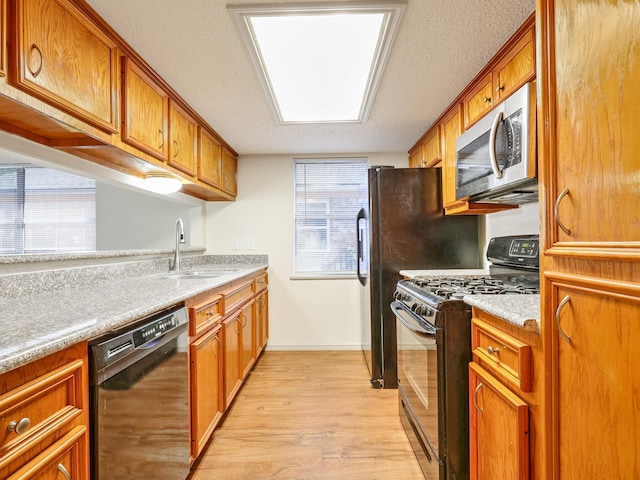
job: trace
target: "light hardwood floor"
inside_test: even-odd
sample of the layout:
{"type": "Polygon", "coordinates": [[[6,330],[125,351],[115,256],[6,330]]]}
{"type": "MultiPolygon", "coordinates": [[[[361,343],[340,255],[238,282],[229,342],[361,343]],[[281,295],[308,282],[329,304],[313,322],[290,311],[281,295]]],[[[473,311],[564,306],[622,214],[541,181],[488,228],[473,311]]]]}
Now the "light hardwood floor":
{"type": "Polygon", "coordinates": [[[192,471],[189,480],[289,479],[342,480],[424,480],[398,417],[397,389],[377,390],[369,386],[367,369],[360,351],[329,352],[325,351],[295,352],[268,351],[263,354],[238,395],[231,409],[192,471]]]}

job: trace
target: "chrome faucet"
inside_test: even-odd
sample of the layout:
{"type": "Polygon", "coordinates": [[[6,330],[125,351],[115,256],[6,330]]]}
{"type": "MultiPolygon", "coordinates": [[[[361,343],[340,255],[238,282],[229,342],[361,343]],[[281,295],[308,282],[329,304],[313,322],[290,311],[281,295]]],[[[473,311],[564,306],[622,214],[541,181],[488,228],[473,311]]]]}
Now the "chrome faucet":
{"type": "Polygon", "coordinates": [[[179,244],[182,243],[182,244],[186,243],[184,232],[184,227],[182,219],[179,217],[176,223],[176,239],[174,259],[172,267],[170,267],[170,271],[180,272],[180,257],[179,244]]]}

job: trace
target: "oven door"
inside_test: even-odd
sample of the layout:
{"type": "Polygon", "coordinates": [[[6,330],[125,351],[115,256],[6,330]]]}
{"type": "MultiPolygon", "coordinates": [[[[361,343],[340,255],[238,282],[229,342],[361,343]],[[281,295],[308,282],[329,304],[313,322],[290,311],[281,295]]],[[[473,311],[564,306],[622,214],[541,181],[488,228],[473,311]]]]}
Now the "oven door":
{"type": "Polygon", "coordinates": [[[397,354],[399,401],[400,418],[418,460],[427,479],[439,479],[444,471],[444,466],[439,454],[439,420],[438,395],[439,385],[437,328],[416,315],[403,303],[394,300],[391,307],[397,319],[397,354]]]}

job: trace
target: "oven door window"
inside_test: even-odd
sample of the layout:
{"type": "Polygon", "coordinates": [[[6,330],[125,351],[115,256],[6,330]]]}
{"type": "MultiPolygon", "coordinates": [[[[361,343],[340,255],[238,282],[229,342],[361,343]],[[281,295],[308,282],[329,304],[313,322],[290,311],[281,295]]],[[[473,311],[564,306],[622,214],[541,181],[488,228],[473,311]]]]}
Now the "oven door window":
{"type": "Polygon", "coordinates": [[[410,313],[396,308],[397,330],[398,382],[404,393],[417,422],[417,429],[426,436],[427,443],[435,456],[434,462],[436,467],[440,457],[438,451],[438,385],[437,348],[435,328],[427,332],[423,324],[415,321],[410,313]]]}

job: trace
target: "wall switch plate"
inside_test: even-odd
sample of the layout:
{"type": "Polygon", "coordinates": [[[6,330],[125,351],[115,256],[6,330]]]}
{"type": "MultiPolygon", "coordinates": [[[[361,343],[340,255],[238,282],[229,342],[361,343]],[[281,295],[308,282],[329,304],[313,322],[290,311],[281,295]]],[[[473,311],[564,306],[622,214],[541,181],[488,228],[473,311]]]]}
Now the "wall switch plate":
{"type": "Polygon", "coordinates": [[[231,239],[230,244],[230,250],[238,250],[238,240],[236,239],[231,239]]]}
{"type": "Polygon", "coordinates": [[[243,243],[243,249],[246,250],[255,250],[255,243],[254,238],[244,238],[243,243]]]}

